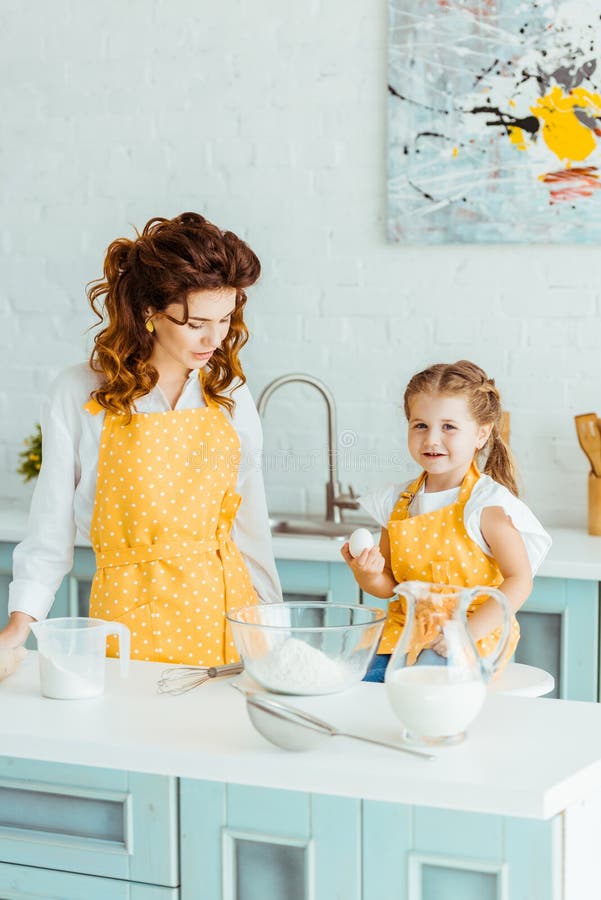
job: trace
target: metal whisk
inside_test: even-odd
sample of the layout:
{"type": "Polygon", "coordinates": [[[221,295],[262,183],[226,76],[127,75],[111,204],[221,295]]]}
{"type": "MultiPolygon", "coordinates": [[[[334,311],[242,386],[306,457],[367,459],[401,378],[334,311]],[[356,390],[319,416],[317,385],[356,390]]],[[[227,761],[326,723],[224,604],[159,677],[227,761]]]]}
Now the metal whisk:
{"type": "Polygon", "coordinates": [[[219,666],[203,667],[174,666],[163,670],[156,689],[160,693],[167,693],[175,695],[180,695],[192,690],[213,678],[217,678],[241,673],[244,669],[243,663],[238,662],[219,666]]]}

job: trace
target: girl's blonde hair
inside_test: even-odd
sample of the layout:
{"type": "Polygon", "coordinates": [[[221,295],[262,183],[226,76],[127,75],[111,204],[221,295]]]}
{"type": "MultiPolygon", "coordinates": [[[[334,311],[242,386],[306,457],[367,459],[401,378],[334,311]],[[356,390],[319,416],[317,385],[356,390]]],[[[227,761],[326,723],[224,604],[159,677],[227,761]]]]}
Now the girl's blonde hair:
{"type": "Polygon", "coordinates": [[[488,453],[483,471],[496,481],[506,486],[517,498],[518,494],[515,463],[511,452],[501,435],[502,408],[500,394],[493,379],[488,377],[484,370],[471,361],[461,360],[452,364],[435,364],[413,376],[407,386],[404,396],[404,409],[408,420],[410,416],[410,405],[413,398],[422,393],[466,396],[468,407],[473,418],[479,426],[492,424],[492,429],[488,440],[481,452],[488,453]]]}
{"type": "Polygon", "coordinates": [[[94,312],[106,325],[95,337],[90,366],[104,376],[103,385],[91,394],[104,409],[125,415],[125,421],[130,421],[135,401],[148,393],[158,382],[158,372],[150,363],[154,340],[145,323],[147,307],[152,307],[173,322],[184,326],[189,319],[187,296],[191,291],[235,288],[236,298],[228,334],[203,371],[203,390],[208,398],[231,412],[235,401],[226,392],[235,379],[242,384],[246,381],[239,359],[239,351],[248,339],[248,332],[242,316],[247,297],[244,289],[255,283],[260,273],[260,262],[252,250],[232,232],[223,231],[197,213],[188,212],[171,219],[156,217],[149,220],[135,239],[119,238],[111,243],[106,253],[103,276],[89,285],[88,296],[94,312]],[[163,312],[172,303],[181,303],[181,318],[175,318],[163,312]]]}

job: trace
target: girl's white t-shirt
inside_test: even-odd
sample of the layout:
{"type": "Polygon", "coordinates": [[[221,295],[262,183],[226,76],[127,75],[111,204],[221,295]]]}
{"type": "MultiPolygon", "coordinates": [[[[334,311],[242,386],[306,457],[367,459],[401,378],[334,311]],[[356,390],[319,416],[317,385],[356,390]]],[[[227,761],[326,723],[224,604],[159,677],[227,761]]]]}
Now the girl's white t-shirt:
{"type": "MultiPolygon", "coordinates": [[[[524,541],[534,577],[551,545],[551,538],[525,503],[487,475],[481,475],[473,488],[464,510],[464,523],[468,534],[489,557],[493,555],[483,536],[480,526],[481,511],[487,507],[501,507],[510,518],[524,541]]],[[[386,486],[359,498],[360,506],[385,529],[400,495],[412,484],[413,480],[403,484],[394,484],[386,486]]],[[[460,487],[438,492],[425,493],[423,483],[409,506],[409,517],[433,512],[458,501],[460,487]]]]}

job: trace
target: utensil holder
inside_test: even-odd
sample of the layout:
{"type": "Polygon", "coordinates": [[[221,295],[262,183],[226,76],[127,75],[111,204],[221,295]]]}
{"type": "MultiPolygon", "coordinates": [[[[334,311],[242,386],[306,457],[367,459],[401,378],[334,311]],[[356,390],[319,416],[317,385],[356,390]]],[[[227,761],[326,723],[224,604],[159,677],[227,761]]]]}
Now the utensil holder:
{"type": "Polygon", "coordinates": [[[590,472],[588,486],[588,533],[597,536],[601,536],[601,477],[596,476],[590,472]]]}

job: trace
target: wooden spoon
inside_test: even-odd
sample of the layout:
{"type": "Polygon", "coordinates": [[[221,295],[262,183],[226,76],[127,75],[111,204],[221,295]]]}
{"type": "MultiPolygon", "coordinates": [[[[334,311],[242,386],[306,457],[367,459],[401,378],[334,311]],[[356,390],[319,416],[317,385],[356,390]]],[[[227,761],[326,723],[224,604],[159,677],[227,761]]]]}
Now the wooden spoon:
{"type": "Polygon", "coordinates": [[[581,447],[590,462],[593,474],[597,477],[601,477],[601,431],[598,425],[598,417],[593,413],[574,416],[578,439],[581,447]]]}
{"type": "Polygon", "coordinates": [[[500,430],[501,436],[505,444],[509,445],[510,441],[510,413],[506,410],[502,412],[500,430]]]}

